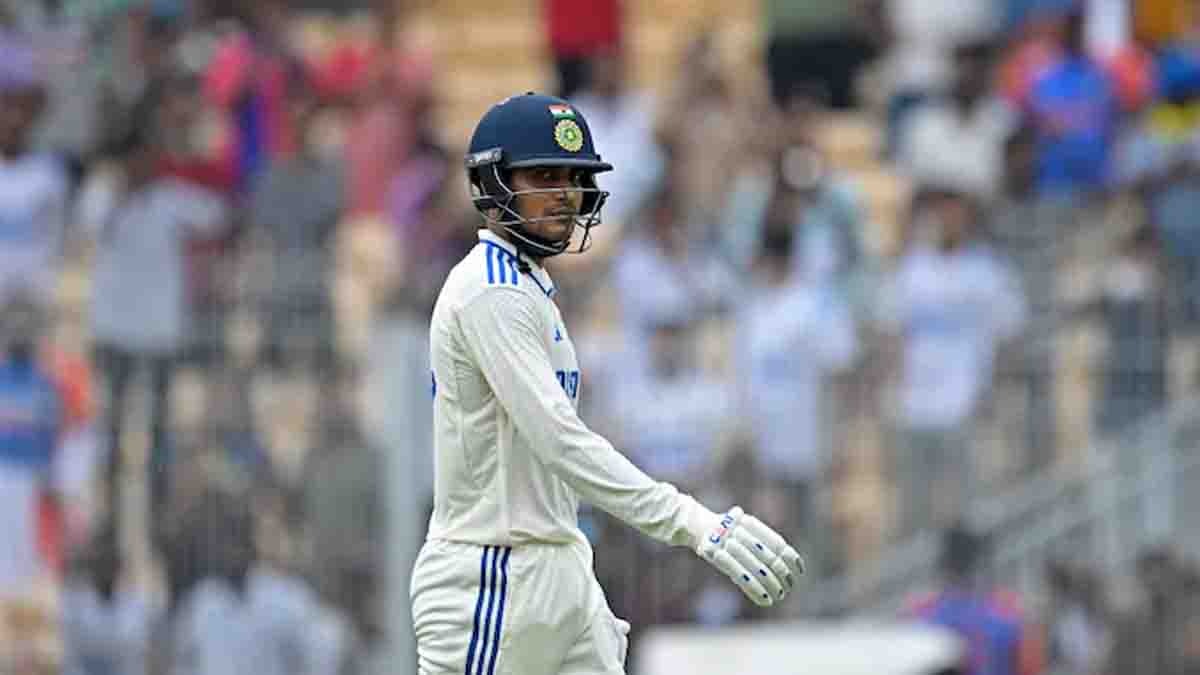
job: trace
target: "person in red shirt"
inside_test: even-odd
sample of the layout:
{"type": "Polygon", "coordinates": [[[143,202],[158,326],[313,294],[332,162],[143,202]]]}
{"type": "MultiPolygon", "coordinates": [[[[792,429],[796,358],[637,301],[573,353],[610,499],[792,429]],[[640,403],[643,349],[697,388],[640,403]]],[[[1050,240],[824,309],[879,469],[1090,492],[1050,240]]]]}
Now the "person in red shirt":
{"type": "Polygon", "coordinates": [[[622,42],[622,9],[620,0],[545,0],[545,9],[550,47],[559,78],[558,98],[569,99],[577,92],[586,88],[589,82],[589,61],[597,55],[615,51],[622,42]]]}

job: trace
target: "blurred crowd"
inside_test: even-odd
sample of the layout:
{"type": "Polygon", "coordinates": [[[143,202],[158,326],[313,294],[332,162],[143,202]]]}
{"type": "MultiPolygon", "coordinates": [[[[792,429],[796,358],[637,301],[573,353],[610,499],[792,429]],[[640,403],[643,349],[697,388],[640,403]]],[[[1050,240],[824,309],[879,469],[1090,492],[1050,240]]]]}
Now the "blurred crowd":
{"type": "MultiPolygon", "coordinates": [[[[1120,435],[1196,387],[1200,256],[1200,4],[1189,0],[862,0],[763,0],[760,71],[731,68],[717,28],[688,37],[669,83],[637,87],[628,2],[545,0],[545,43],[558,82],[530,82],[565,96],[588,118],[599,152],[618,168],[600,179],[612,194],[594,251],[550,264],[584,367],[583,418],[648,471],[716,505],[742,503],[802,542],[816,580],[847,572],[880,548],[950,524],[975,501],[1016,480],[1069,463],[1079,444],[1120,435]],[[846,161],[862,137],[869,157],[846,161]]],[[[314,40],[299,4],[282,0],[0,0],[0,499],[0,593],[12,672],[127,673],[366,672],[383,634],[384,493],[401,489],[430,502],[427,320],[442,279],[474,242],[476,224],[458,162],[467,139],[446,137],[437,58],[401,40],[399,10],[340,16],[336,39],[314,40]],[[384,471],[399,454],[409,471],[384,471]]],[[[1021,673],[1187,675],[1200,663],[1196,572],[1170,553],[1149,551],[1138,566],[1146,603],[1109,612],[1102,581],[1075,567],[1051,566],[1052,611],[1020,615],[1006,599],[997,610],[1038,635],[1021,673]]],[[[660,548],[597,513],[581,513],[615,611],[639,628],[682,621],[718,625],[757,614],[685,552],[660,548]]],[[[947,555],[961,582],[963,556],[947,555]]]]}

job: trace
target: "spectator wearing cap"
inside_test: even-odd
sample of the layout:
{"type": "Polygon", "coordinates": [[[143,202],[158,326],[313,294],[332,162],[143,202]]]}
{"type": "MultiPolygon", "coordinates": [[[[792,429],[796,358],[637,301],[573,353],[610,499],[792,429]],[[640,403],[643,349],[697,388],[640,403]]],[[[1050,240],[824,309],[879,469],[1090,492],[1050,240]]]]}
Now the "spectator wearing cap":
{"type": "Polygon", "coordinates": [[[31,150],[31,134],[45,107],[46,91],[33,46],[28,37],[9,32],[0,32],[0,292],[23,290],[35,294],[40,302],[50,301],[57,291],[70,183],[66,170],[55,158],[31,150]]]}

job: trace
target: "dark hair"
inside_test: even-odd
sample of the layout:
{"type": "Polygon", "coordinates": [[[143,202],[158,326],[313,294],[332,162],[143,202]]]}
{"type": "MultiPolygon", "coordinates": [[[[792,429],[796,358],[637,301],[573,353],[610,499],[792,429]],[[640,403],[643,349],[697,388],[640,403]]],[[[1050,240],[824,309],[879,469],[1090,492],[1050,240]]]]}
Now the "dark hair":
{"type": "Polygon", "coordinates": [[[793,228],[779,224],[770,224],[764,229],[760,243],[760,255],[766,258],[785,258],[790,257],[793,247],[794,237],[793,228]]]}
{"type": "Polygon", "coordinates": [[[972,531],[961,523],[953,526],[946,531],[943,537],[940,565],[943,572],[956,579],[965,579],[970,577],[977,571],[981,560],[986,551],[987,545],[985,537],[972,531]]]}
{"type": "Polygon", "coordinates": [[[151,146],[151,141],[149,132],[139,125],[130,125],[132,127],[118,134],[108,145],[106,154],[117,159],[126,158],[151,146]]]}

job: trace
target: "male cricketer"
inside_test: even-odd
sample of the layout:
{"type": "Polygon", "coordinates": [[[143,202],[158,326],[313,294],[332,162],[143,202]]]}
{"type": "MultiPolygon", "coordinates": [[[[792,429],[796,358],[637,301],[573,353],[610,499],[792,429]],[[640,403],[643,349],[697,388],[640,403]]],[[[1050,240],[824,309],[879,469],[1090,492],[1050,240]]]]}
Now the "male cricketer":
{"type": "Polygon", "coordinates": [[[580,389],[580,371],[572,343],[555,300],[555,286],[542,263],[552,255],[586,250],[607,194],[596,187],[595,174],[612,169],[597,155],[585,118],[564,100],[531,93],[512,97],[492,107],[477,124],[465,162],[474,203],[485,220],[477,245],[448,273],[430,322],[435,456],[435,501],[427,537],[412,572],[411,596],[420,675],[623,675],[629,625],[614,616],[592,569],[593,553],[577,522],[577,508],[583,500],[664,543],[689,547],[727,576],[760,607],[782,602],[804,571],[803,559],[780,535],[738,507],[719,515],[669,484],[653,480],[582,423],[576,411],[580,389]]]}

